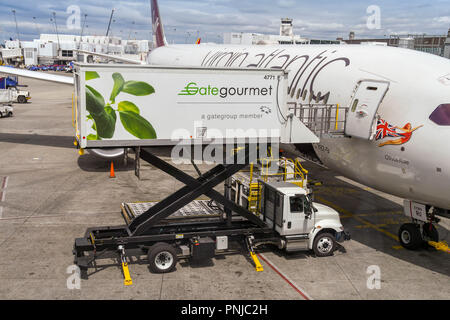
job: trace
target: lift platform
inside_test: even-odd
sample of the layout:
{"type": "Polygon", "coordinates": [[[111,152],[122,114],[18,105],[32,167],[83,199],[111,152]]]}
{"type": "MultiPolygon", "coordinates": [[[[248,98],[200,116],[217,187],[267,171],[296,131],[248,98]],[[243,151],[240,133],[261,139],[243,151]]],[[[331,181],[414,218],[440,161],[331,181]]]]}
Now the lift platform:
{"type": "MultiPolygon", "coordinates": [[[[223,215],[223,210],[215,205],[213,201],[207,200],[195,200],[173,214],[166,219],[171,222],[178,220],[188,220],[201,219],[218,218],[223,215]]],[[[128,225],[135,219],[145,213],[159,203],[157,202],[141,202],[137,203],[123,203],[121,206],[122,211],[122,215],[128,225]]]]}

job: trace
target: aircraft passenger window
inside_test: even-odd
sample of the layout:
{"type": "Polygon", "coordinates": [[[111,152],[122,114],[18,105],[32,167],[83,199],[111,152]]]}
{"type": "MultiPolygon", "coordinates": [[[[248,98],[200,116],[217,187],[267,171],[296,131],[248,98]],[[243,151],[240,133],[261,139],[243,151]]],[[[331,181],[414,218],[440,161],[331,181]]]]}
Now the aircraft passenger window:
{"type": "Polygon", "coordinates": [[[359,103],[359,101],[360,100],[356,99],[353,104],[352,109],[352,110],[350,111],[355,112],[357,107],[359,103]]]}
{"type": "Polygon", "coordinates": [[[304,204],[303,197],[290,197],[290,207],[291,213],[303,213],[304,211],[304,204]]]}
{"type": "Polygon", "coordinates": [[[450,126],[450,104],[442,104],[431,114],[430,119],[432,121],[441,126],[450,126]]]}

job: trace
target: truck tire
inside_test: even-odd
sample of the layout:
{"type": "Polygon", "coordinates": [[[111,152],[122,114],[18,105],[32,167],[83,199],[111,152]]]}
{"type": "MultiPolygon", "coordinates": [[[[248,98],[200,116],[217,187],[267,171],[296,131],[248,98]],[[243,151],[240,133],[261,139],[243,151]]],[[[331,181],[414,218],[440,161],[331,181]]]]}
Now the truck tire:
{"type": "Polygon", "coordinates": [[[174,270],[177,263],[177,256],[175,248],[170,245],[166,243],[157,243],[150,248],[148,252],[148,261],[151,272],[160,274],[163,273],[169,273],[174,270]]]}
{"type": "Polygon", "coordinates": [[[6,115],[9,117],[13,117],[13,113],[11,112],[10,112],[6,115]]]}
{"type": "Polygon", "coordinates": [[[416,250],[422,245],[423,241],[419,226],[415,224],[410,223],[408,224],[403,224],[400,228],[398,236],[400,242],[402,246],[406,249],[411,250],[416,250]]]}
{"type": "Polygon", "coordinates": [[[439,234],[437,230],[434,225],[431,224],[431,231],[430,228],[430,223],[427,223],[423,225],[423,237],[429,239],[429,241],[438,242],[439,242],[439,234]]]}
{"type": "Polygon", "coordinates": [[[314,252],[317,257],[325,257],[333,255],[334,252],[336,247],[336,241],[334,235],[325,232],[316,236],[313,243],[313,250],[314,252]]]}
{"type": "Polygon", "coordinates": [[[24,104],[27,103],[27,100],[25,96],[21,95],[22,96],[18,96],[18,103],[24,104]]]}

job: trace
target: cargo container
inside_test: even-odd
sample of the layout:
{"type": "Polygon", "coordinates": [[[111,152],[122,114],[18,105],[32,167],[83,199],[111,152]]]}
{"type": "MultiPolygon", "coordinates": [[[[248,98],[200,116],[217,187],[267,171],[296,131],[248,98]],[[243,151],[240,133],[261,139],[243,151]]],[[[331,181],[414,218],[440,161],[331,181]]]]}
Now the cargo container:
{"type": "Polygon", "coordinates": [[[77,138],[81,149],[117,147],[158,146],[171,146],[183,141],[191,141],[197,144],[207,144],[215,139],[222,138],[227,141],[239,139],[274,139],[282,143],[316,143],[320,140],[296,118],[289,115],[286,102],[287,82],[287,73],[281,70],[197,68],[157,67],[151,66],[105,65],[75,64],[75,98],[77,114],[77,138]]]}

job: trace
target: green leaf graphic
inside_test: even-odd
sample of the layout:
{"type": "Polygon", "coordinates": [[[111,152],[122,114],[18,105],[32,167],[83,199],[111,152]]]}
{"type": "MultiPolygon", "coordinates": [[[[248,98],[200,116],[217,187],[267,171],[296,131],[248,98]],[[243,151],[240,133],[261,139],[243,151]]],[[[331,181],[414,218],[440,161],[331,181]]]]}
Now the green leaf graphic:
{"type": "Polygon", "coordinates": [[[97,114],[100,114],[104,112],[105,102],[103,96],[90,86],[86,86],[86,107],[88,111],[93,117],[97,114]]]}
{"type": "Polygon", "coordinates": [[[155,130],[151,124],[147,120],[143,118],[138,114],[128,111],[119,112],[121,121],[125,129],[131,134],[136,137],[140,139],[156,139],[157,137],[155,130]]]}
{"type": "Polygon", "coordinates": [[[96,135],[90,134],[89,136],[88,134],[87,140],[90,141],[94,141],[98,140],[96,135]]]}
{"type": "Polygon", "coordinates": [[[125,83],[125,84],[122,91],[129,94],[136,96],[146,96],[155,93],[155,89],[150,85],[144,82],[130,81],[129,81],[125,83]]]}
{"type": "Polygon", "coordinates": [[[138,114],[140,114],[140,110],[139,109],[134,103],[127,101],[122,101],[124,102],[120,102],[118,106],[118,111],[121,112],[132,112],[138,114]]]}
{"type": "Polygon", "coordinates": [[[111,139],[114,135],[117,118],[114,111],[111,107],[105,107],[105,103],[104,99],[101,94],[91,87],[86,85],[86,108],[93,120],[96,128],[98,137],[102,138],[111,139]]]}
{"type": "Polygon", "coordinates": [[[114,80],[114,87],[110,97],[110,102],[111,100],[112,104],[115,104],[115,100],[122,90],[125,84],[125,80],[123,79],[122,75],[118,73],[114,73],[112,76],[114,80]]]}
{"type": "Polygon", "coordinates": [[[106,113],[114,119],[114,123],[116,123],[117,119],[116,113],[115,111],[112,107],[109,106],[105,107],[105,109],[106,113]]]}
{"type": "Polygon", "coordinates": [[[106,111],[105,110],[102,114],[94,116],[94,118],[97,130],[97,133],[99,137],[107,139],[111,139],[114,136],[116,123],[116,117],[111,115],[106,111]]]}
{"type": "Polygon", "coordinates": [[[99,74],[97,72],[87,71],[85,75],[86,79],[86,81],[92,80],[100,78],[99,74]]]}

